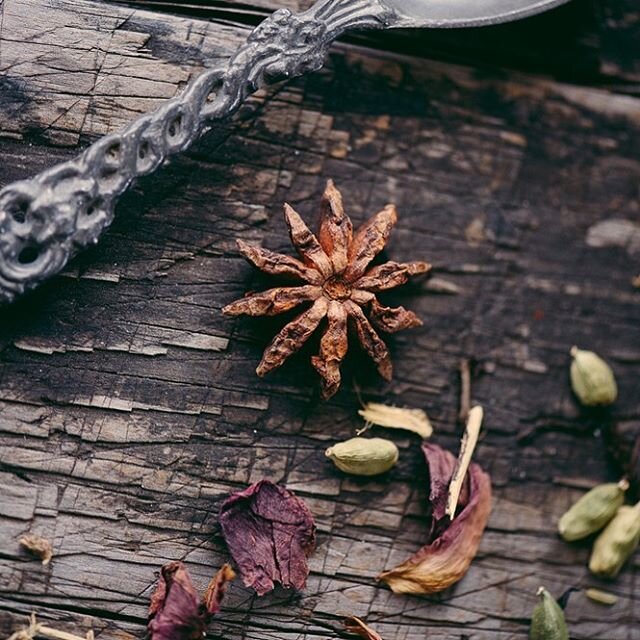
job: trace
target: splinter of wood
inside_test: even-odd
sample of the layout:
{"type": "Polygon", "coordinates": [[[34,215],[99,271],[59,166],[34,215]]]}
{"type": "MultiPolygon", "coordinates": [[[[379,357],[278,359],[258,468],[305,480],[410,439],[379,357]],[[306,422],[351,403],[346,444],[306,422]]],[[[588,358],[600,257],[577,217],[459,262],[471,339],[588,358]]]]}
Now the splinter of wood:
{"type": "Polygon", "coordinates": [[[449,487],[449,492],[446,509],[446,513],[452,521],[454,518],[462,486],[474,451],[478,440],[483,418],[483,410],[481,406],[477,405],[470,409],[464,435],[461,442],[461,446],[455,469],[449,487]]]}

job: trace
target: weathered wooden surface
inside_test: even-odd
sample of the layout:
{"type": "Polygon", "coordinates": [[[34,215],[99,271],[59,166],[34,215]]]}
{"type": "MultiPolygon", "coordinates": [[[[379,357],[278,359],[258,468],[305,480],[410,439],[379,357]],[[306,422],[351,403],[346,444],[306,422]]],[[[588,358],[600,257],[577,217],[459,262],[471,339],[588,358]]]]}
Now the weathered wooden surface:
{"type": "MultiPolygon", "coordinates": [[[[566,382],[569,346],[595,348],[613,364],[621,387],[614,418],[640,425],[640,292],[630,285],[639,268],[640,108],[637,53],[626,47],[640,23],[632,3],[612,1],[604,7],[586,2],[563,10],[567,29],[563,58],[548,61],[547,76],[438,62],[339,45],[326,70],[253,98],[237,119],[140,184],[122,201],[117,221],[99,246],[78,258],[63,276],[0,314],[0,636],[16,629],[33,609],[55,626],[80,632],[92,627],[99,638],[141,637],[155,573],[166,560],[184,559],[201,587],[227,556],[215,519],[220,502],[229,493],[265,476],[285,483],[307,501],[321,530],[308,587],[303,594],[281,592],[258,599],[236,582],[210,637],[292,640],[344,637],[340,621],[346,613],[365,617],[387,640],[524,639],[536,588],[543,583],[557,596],[567,587],[599,584],[586,573],[587,545],[566,545],[555,536],[555,520],[584,487],[615,475],[600,446],[599,423],[577,409],[566,382]],[[357,354],[347,363],[345,388],[328,405],[318,401],[308,360],[313,344],[282,370],[261,381],[252,374],[263,347],[283,320],[229,320],[219,309],[247,289],[266,284],[236,254],[233,237],[288,251],[280,203],[290,201],[311,221],[326,177],[334,177],[356,222],[391,200],[398,205],[401,219],[387,252],[394,259],[426,259],[436,264],[436,277],[458,287],[456,295],[437,294],[437,283],[418,282],[391,296],[424,316],[424,328],[391,338],[396,368],[395,382],[384,386],[357,354]],[[437,442],[455,448],[457,439],[458,361],[465,356],[477,359],[472,398],[485,406],[487,431],[476,456],[494,477],[495,506],[479,555],[466,578],[450,592],[431,598],[394,596],[373,578],[417,549],[424,535],[425,475],[416,439],[397,436],[402,462],[385,479],[360,481],[342,476],[323,457],[326,444],[354,434],[358,402],[351,383],[355,371],[363,397],[427,408],[434,422],[437,442]],[[28,531],[44,534],[54,542],[55,558],[46,569],[20,552],[17,538],[28,531]],[[594,224],[613,219],[632,220],[628,233],[593,247],[594,224]],[[591,72],[566,84],[570,65],[587,48],[591,72]]],[[[42,169],[174,93],[206,63],[228,55],[249,32],[243,26],[162,12],[160,3],[113,4],[80,0],[3,0],[0,25],[0,186],[42,169]]],[[[616,581],[604,587],[620,596],[619,604],[605,611],[577,593],[567,611],[573,639],[639,640],[640,636],[639,553],[616,581]]],[[[554,24],[550,16],[497,30],[487,61],[515,49],[518,32],[532,45],[514,65],[545,68],[546,31],[535,34],[536,25],[554,24]]],[[[459,57],[461,37],[439,36],[459,57]]],[[[278,2],[254,1],[259,10],[272,9],[278,2]]],[[[416,34],[408,36],[413,52],[420,48],[416,34]]]]}

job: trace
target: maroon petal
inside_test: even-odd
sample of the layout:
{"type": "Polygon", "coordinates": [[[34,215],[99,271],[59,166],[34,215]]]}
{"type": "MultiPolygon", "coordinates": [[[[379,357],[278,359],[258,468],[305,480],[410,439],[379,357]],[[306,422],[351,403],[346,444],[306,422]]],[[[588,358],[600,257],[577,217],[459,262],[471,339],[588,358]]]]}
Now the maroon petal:
{"type": "Polygon", "coordinates": [[[200,611],[200,598],[193,585],[189,575],[183,563],[178,561],[166,564],[162,567],[159,581],[150,603],[148,628],[151,640],[190,640],[202,637],[206,623],[200,611]]]}
{"type": "Polygon", "coordinates": [[[304,588],[309,571],[307,559],[315,547],[315,527],[312,515],[304,502],[285,489],[267,480],[263,480],[231,496],[223,503],[219,518],[222,532],[245,585],[254,588],[260,596],[274,589],[274,582],[279,582],[283,587],[300,589],[304,588]]]}
{"type": "Polygon", "coordinates": [[[230,566],[225,564],[211,581],[203,598],[200,598],[183,563],[176,561],[164,565],[156,588],[150,601],[148,629],[151,640],[201,640],[205,629],[212,615],[218,612],[226,590],[226,585],[236,576],[230,566]]]}
{"type": "Polygon", "coordinates": [[[477,552],[491,509],[491,486],[489,476],[475,463],[471,463],[458,504],[458,511],[452,522],[445,513],[450,481],[456,464],[454,456],[436,445],[424,443],[423,450],[429,469],[430,483],[431,524],[427,544],[400,565],[379,575],[378,579],[387,583],[394,592],[427,594],[441,591],[456,583],[465,574],[477,552]]]}

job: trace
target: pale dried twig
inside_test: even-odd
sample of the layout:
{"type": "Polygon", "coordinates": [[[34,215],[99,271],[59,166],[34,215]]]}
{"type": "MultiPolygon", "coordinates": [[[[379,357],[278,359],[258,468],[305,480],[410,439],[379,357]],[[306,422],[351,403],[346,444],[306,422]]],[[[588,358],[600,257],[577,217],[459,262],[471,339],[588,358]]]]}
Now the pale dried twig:
{"type": "Polygon", "coordinates": [[[88,631],[85,637],[81,637],[74,634],[54,629],[37,622],[35,613],[32,613],[29,622],[29,626],[22,629],[12,634],[7,640],[32,640],[37,637],[40,636],[56,640],[94,640],[94,634],[92,630],[88,631]]]}
{"type": "Polygon", "coordinates": [[[459,500],[461,489],[477,443],[482,423],[483,415],[483,410],[481,406],[477,405],[470,410],[458,458],[450,484],[446,510],[446,514],[453,520],[459,500]]]}

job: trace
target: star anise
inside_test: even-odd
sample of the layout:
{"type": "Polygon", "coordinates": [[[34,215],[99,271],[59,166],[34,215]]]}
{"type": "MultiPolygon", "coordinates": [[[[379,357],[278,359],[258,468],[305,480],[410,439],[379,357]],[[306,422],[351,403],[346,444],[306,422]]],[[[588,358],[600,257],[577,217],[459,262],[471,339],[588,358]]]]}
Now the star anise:
{"type": "Polygon", "coordinates": [[[384,247],[397,220],[395,205],[388,205],[353,233],[351,220],[344,212],[341,195],[330,179],[322,197],[319,236],[312,233],[295,210],[286,203],[283,207],[292,242],[302,260],[237,241],[239,249],[249,262],[266,273],[290,277],[302,283],[298,286],[277,287],[260,293],[251,294],[226,306],[222,312],[231,315],[276,315],[305,303],[311,305],[282,329],[266,349],[256,371],[260,377],[282,365],[286,359],[299,349],[326,318],[326,325],[320,343],[320,353],[311,362],[321,377],[322,395],[326,400],[338,390],[341,378],[340,365],[348,350],[348,325],[350,320],[361,345],[373,360],[383,378],[391,380],[392,366],[388,349],[375,329],[391,333],[423,324],[418,316],[402,307],[392,308],[381,305],[374,294],[405,284],[411,275],[428,272],[430,265],[424,262],[399,263],[389,262],[367,269],[372,260],[384,247]],[[363,307],[368,307],[369,318],[364,314],[363,307]]]}

